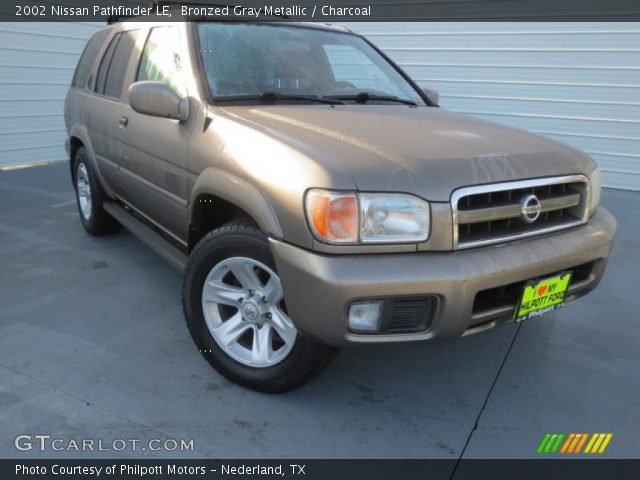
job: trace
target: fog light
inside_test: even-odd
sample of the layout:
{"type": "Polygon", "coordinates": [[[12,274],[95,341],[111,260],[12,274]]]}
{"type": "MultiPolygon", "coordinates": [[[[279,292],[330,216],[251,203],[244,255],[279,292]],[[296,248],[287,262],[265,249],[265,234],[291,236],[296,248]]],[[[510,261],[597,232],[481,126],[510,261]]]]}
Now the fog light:
{"type": "Polygon", "coordinates": [[[348,317],[348,326],[351,331],[362,333],[375,333],[379,332],[382,324],[383,301],[357,301],[359,302],[354,302],[350,305],[348,317]]]}

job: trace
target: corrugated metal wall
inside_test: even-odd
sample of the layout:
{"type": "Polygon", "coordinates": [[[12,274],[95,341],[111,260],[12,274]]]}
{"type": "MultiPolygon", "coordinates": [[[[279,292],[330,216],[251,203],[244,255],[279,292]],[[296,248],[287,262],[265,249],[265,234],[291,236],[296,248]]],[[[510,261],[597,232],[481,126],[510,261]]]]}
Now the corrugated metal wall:
{"type": "Polygon", "coordinates": [[[34,23],[4,23],[0,24],[0,166],[30,162],[57,160],[65,158],[64,147],[65,137],[63,115],[64,99],[80,55],[89,37],[103,25],[92,23],[34,23]]]}
{"type": "MultiPolygon", "coordinates": [[[[440,90],[442,107],[537,132],[579,147],[593,155],[605,172],[605,185],[640,191],[640,23],[409,23],[351,23],[346,26],[366,35],[405,68],[419,83],[440,90]]],[[[64,157],[63,100],[79,55],[87,39],[100,25],[87,23],[0,23],[0,165],[60,159],[64,157]]]]}
{"type": "Polygon", "coordinates": [[[603,169],[605,184],[612,187],[640,190],[640,23],[511,23],[408,23],[351,23],[343,25],[367,36],[402,66],[421,85],[437,88],[441,95],[441,105],[445,108],[536,132],[583,149],[593,156],[603,169]]]}

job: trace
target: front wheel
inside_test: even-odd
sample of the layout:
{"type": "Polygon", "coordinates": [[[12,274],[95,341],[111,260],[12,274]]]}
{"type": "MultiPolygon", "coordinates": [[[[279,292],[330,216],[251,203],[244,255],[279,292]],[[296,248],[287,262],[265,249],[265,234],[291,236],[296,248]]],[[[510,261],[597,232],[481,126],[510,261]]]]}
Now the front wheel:
{"type": "Polygon", "coordinates": [[[183,293],[183,303],[186,320],[191,334],[201,353],[217,371],[233,382],[258,391],[269,393],[279,393],[297,388],[318,374],[333,358],[337,351],[297,331],[287,312],[282,285],[265,235],[255,227],[246,224],[232,223],[211,232],[200,241],[192,253],[186,269],[183,293]]]}

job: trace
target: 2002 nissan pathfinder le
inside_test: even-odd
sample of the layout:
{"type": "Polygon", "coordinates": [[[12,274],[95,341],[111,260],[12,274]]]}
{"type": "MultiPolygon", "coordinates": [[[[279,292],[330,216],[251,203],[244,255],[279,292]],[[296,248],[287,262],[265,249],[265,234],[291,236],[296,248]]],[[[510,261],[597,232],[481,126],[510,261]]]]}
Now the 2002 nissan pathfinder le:
{"type": "Polygon", "coordinates": [[[602,175],[590,157],[580,151],[525,132],[438,109],[435,92],[421,90],[398,66],[362,37],[338,27],[276,22],[186,22],[180,23],[118,22],[93,35],[80,60],[65,105],[71,172],[82,224],[91,235],[103,235],[123,225],[184,272],[183,304],[187,325],[201,354],[226,378],[263,392],[281,392],[300,386],[327,366],[339,347],[350,343],[403,342],[470,335],[501,324],[536,317],[592,290],[602,277],[616,227],[613,217],[599,205],[602,175]]]}

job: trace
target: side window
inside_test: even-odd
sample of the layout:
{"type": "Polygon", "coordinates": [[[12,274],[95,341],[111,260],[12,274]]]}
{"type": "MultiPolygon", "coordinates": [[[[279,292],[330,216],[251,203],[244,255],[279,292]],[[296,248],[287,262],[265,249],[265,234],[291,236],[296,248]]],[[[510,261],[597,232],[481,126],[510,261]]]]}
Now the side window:
{"type": "Polygon", "coordinates": [[[120,98],[124,86],[124,82],[130,58],[134,48],[139,31],[137,30],[130,30],[116,35],[112,40],[101,62],[98,72],[95,91],[106,96],[114,98],[120,98]]]}
{"type": "Polygon", "coordinates": [[[174,27],[155,27],[151,31],[143,52],[137,76],[138,81],[150,80],[162,82],[174,90],[179,96],[183,97],[187,94],[183,73],[182,58],[179,46],[179,35],[178,30],[174,27]]]}
{"type": "Polygon", "coordinates": [[[95,90],[97,93],[104,94],[106,79],[110,64],[112,60],[115,49],[119,41],[122,34],[120,33],[114,36],[109,45],[101,61],[97,74],[95,85],[95,90]]]}
{"type": "Polygon", "coordinates": [[[72,82],[73,87],[83,88],[86,86],[89,75],[94,62],[110,30],[102,30],[95,33],[88,42],[81,56],[76,68],[72,82]]]}
{"type": "Polygon", "coordinates": [[[123,33],[121,38],[115,50],[107,76],[104,94],[109,97],[120,98],[123,88],[128,65],[138,36],[139,30],[131,30],[123,33]]]}

